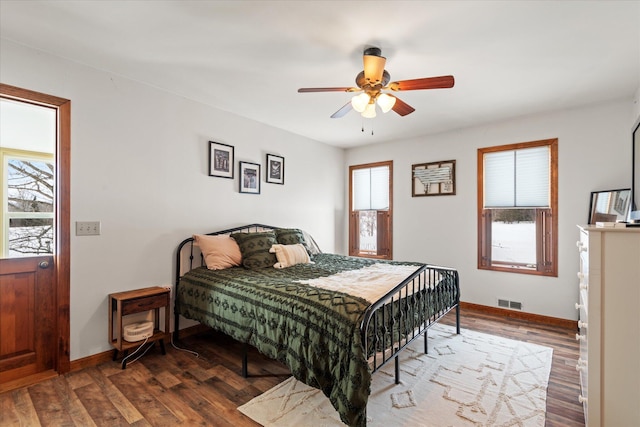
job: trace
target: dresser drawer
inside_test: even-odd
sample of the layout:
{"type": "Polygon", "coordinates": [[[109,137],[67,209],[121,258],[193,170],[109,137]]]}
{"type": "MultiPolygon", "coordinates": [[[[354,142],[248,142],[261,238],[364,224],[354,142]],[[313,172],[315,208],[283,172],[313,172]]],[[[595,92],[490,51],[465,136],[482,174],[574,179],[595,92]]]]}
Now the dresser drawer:
{"type": "Polygon", "coordinates": [[[577,246],[579,254],[580,264],[580,271],[584,276],[588,278],[589,270],[589,254],[588,250],[589,246],[589,238],[587,233],[581,231],[577,246]]]}
{"type": "Polygon", "coordinates": [[[579,330],[576,337],[580,342],[580,347],[579,358],[576,365],[576,368],[579,373],[580,384],[581,388],[579,399],[583,404],[584,413],[586,418],[588,412],[587,408],[588,396],[588,307],[586,301],[587,292],[581,289],[580,294],[579,319],[578,324],[579,330]]]}
{"type": "Polygon", "coordinates": [[[584,289],[581,289],[579,293],[580,305],[579,319],[585,322],[588,322],[588,315],[589,311],[588,300],[588,291],[584,289]]]}
{"type": "Polygon", "coordinates": [[[163,307],[167,306],[169,303],[169,293],[167,292],[166,294],[143,297],[122,301],[122,315],[125,315],[163,307]]]}

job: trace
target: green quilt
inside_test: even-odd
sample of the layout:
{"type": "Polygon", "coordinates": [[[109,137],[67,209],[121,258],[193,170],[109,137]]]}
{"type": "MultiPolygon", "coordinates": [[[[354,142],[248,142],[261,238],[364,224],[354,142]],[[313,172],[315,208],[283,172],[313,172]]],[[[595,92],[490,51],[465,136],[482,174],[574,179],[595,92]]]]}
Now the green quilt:
{"type": "Polygon", "coordinates": [[[423,264],[373,260],[330,254],[317,254],[313,260],[316,264],[301,264],[280,270],[273,268],[251,270],[240,267],[214,271],[202,267],[194,269],[182,277],[178,288],[176,310],[185,317],[193,319],[225,333],[239,341],[254,346],[262,353],[287,365],[298,380],[323,391],[340,414],[342,421],[351,426],[366,426],[366,405],[370,391],[371,373],[363,347],[360,329],[363,314],[369,303],[363,299],[339,292],[331,291],[293,282],[297,280],[318,278],[379,263],[415,265],[417,270],[423,264]]]}

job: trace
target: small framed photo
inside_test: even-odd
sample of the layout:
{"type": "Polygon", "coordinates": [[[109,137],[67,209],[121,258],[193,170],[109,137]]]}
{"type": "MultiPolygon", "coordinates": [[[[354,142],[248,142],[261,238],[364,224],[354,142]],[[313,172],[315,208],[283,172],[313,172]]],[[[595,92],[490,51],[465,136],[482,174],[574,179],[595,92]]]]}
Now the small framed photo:
{"type": "Polygon", "coordinates": [[[226,144],[210,141],[209,144],[209,176],[228,178],[234,178],[234,147],[226,144]]]}
{"type": "Polygon", "coordinates": [[[279,156],[271,154],[267,154],[266,159],[266,182],[271,183],[280,184],[284,184],[284,157],[279,156]]]}
{"type": "Polygon", "coordinates": [[[243,162],[239,162],[240,176],[239,192],[241,193],[260,194],[260,165],[255,163],[243,162]]]}

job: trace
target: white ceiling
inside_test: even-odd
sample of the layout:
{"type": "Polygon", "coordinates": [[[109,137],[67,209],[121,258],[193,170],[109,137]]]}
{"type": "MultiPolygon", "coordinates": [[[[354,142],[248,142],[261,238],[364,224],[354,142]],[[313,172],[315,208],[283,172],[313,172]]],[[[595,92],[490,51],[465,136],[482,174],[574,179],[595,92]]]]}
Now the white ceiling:
{"type": "Polygon", "coordinates": [[[348,147],[424,135],[541,112],[624,98],[631,98],[640,86],[640,2],[636,1],[16,1],[0,0],[0,36],[4,38],[148,84],[257,121],[336,146],[348,147]],[[399,92],[398,96],[417,110],[404,118],[392,112],[368,120],[353,111],[339,120],[329,117],[352,97],[344,92],[298,94],[299,87],[354,86],[357,73],[362,70],[362,51],[367,46],[380,46],[392,81],[452,74],[456,78],[455,88],[399,92]]]}

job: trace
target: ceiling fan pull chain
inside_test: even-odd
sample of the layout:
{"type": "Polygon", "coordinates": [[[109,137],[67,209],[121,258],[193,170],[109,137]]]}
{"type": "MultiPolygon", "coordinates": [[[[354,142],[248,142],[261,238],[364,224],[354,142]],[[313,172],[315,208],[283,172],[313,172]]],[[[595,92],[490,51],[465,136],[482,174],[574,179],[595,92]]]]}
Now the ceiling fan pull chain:
{"type": "MultiPolygon", "coordinates": [[[[361,127],[361,132],[364,133],[365,131],[364,122],[363,120],[361,127]]],[[[372,124],[371,130],[371,134],[373,137],[374,133],[373,126],[372,124]]]]}

